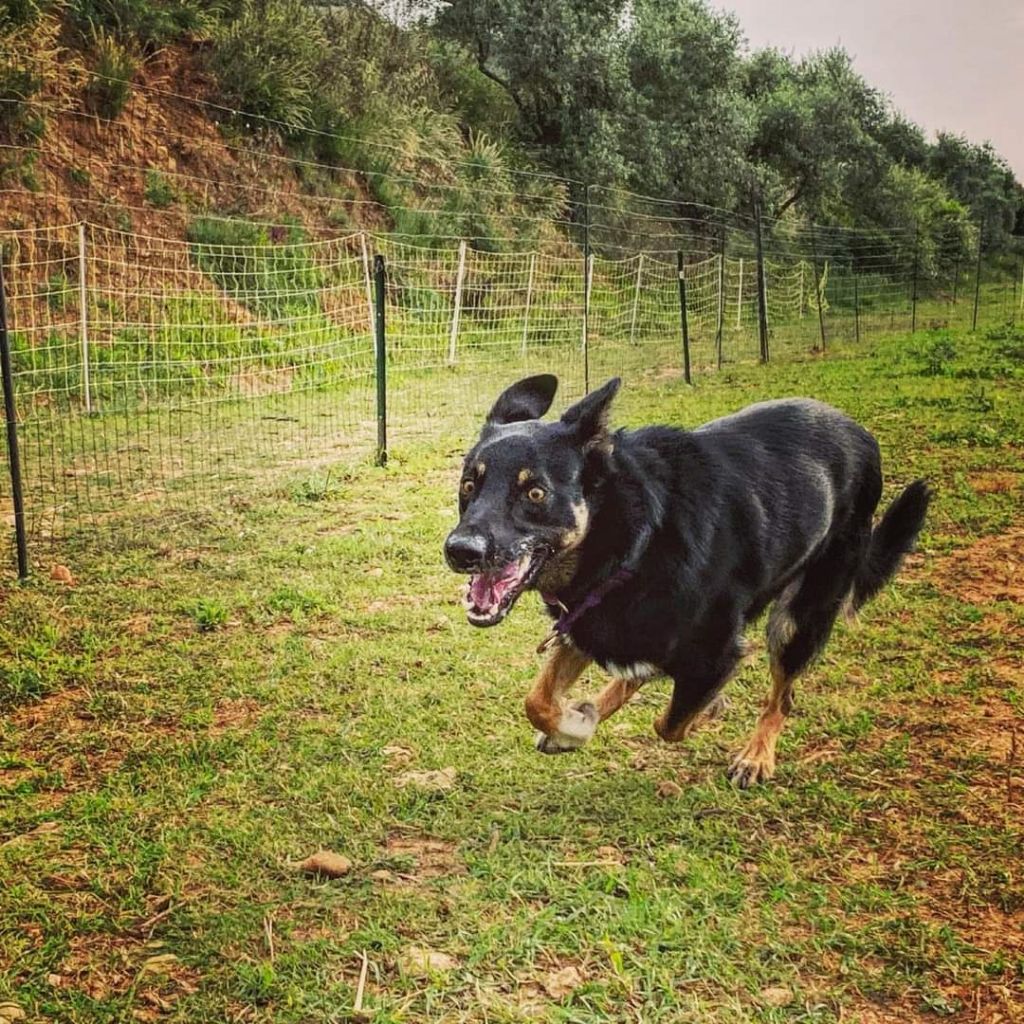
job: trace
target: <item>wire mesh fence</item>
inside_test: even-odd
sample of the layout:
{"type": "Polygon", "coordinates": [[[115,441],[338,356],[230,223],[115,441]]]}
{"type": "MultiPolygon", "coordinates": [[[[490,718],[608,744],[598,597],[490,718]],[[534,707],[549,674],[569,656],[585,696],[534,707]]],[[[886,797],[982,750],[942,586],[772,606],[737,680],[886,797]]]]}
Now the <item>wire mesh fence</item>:
{"type": "MultiPolygon", "coordinates": [[[[105,538],[131,529],[152,535],[167,514],[190,514],[278,484],[284,477],[374,457],[377,421],[373,257],[382,255],[386,269],[387,426],[391,446],[463,434],[475,424],[496,390],[519,374],[555,372],[569,401],[610,376],[681,375],[687,354],[695,377],[738,362],[799,358],[839,340],[864,341],[876,332],[935,325],[1003,322],[1020,314],[1024,291],[1015,279],[977,279],[978,268],[957,268],[958,280],[915,282],[862,248],[860,265],[842,257],[832,239],[818,240],[811,256],[771,247],[760,263],[732,238],[732,250],[644,251],[616,258],[530,251],[487,253],[462,242],[434,247],[362,232],[326,240],[243,244],[152,237],[83,222],[4,233],[3,244],[9,335],[27,525],[32,546],[105,538]],[[768,330],[768,352],[760,344],[760,301],[768,330]],[[688,323],[689,352],[683,354],[682,316],[688,323]],[[757,286],[763,265],[763,301],[757,286]]],[[[12,497],[6,472],[2,499],[9,516],[12,497]]]]}

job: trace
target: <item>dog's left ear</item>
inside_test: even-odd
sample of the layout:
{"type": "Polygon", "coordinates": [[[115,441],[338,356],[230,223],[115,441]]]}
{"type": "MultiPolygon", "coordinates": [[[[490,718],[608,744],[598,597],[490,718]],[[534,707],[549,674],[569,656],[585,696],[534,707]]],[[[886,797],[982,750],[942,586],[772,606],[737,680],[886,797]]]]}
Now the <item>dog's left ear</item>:
{"type": "Polygon", "coordinates": [[[558,378],[549,374],[542,374],[523,379],[512,385],[501,394],[487,416],[486,423],[490,425],[497,425],[534,419],[538,419],[546,413],[552,404],[558,384],[558,378]]]}
{"type": "Polygon", "coordinates": [[[607,436],[607,424],[609,408],[621,384],[621,379],[616,377],[610,380],[598,390],[591,393],[565,411],[560,421],[572,430],[575,440],[584,447],[591,448],[601,444],[607,436]]]}

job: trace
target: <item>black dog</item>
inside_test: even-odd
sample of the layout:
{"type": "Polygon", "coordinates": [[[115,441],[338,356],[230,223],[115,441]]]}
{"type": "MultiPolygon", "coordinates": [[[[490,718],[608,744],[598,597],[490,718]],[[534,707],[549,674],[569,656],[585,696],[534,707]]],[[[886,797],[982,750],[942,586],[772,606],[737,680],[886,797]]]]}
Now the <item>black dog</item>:
{"type": "Polygon", "coordinates": [[[742,658],[742,629],[773,603],[766,625],[773,687],[750,741],[733,763],[729,775],[741,788],[772,776],[776,741],[792,702],[793,681],[821,651],[841,610],[854,613],[891,578],[922,527],[931,494],[923,480],[909,485],[871,528],[882,487],[879,445],[864,428],[829,406],[805,398],[760,403],[689,432],[662,426],[608,433],[605,417],[621,381],[614,379],[570,408],[557,422],[540,422],[558,388],[555,376],[541,375],[520,381],[501,394],[465,463],[460,490],[460,522],[444,544],[451,569],[470,574],[465,604],[470,623],[486,627],[500,622],[526,588],[539,590],[556,625],[543,646],[553,650],[526,702],[527,716],[539,731],[537,747],[550,754],[577,748],[648,679],[665,674],[675,681],[671,702],[654,727],[667,742],[684,739],[700,713],[710,707],[742,658]],[[614,677],[596,701],[563,706],[563,695],[592,660],[614,677]]]}

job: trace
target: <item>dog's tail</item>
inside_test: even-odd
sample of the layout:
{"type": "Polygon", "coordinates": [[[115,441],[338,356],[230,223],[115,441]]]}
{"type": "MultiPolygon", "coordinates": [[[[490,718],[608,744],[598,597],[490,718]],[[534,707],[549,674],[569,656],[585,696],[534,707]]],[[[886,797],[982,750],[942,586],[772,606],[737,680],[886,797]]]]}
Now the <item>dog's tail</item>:
{"type": "Polygon", "coordinates": [[[923,524],[931,497],[931,491],[924,480],[917,480],[906,487],[887,509],[882,518],[872,531],[866,555],[856,574],[851,595],[852,610],[855,611],[876,595],[895,573],[904,557],[912,549],[923,524]]]}

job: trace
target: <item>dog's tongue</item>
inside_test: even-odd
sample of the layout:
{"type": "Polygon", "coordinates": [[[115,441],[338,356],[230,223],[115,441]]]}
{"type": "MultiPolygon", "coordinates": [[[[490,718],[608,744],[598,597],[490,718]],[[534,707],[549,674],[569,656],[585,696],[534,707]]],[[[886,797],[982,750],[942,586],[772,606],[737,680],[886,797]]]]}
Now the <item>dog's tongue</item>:
{"type": "Polygon", "coordinates": [[[475,574],[470,577],[469,593],[470,599],[475,607],[480,610],[489,610],[499,606],[503,598],[519,577],[519,564],[512,563],[497,572],[475,574]]]}

